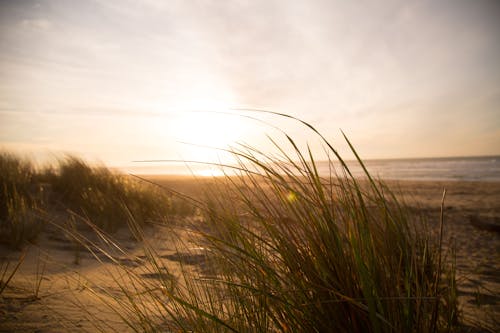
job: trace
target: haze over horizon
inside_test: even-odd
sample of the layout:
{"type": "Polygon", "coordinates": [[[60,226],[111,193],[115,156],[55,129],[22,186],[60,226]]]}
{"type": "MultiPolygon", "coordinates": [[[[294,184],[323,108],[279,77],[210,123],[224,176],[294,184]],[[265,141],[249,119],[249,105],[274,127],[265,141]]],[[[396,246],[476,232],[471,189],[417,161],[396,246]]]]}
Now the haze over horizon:
{"type": "Polygon", "coordinates": [[[294,139],[306,141],[315,149],[322,149],[304,128],[282,118],[237,110],[243,108],[272,110],[297,116],[312,124],[345,152],[339,128],[348,135],[362,157],[373,159],[423,157],[500,155],[500,2],[494,1],[283,1],[94,0],[74,2],[62,1],[0,1],[0,149],[41,155],[67,152],[113,165],[123,165],[133,160],[166,159],[214,159],[214,151],[198,145],[223,148],[236,142],[268,147],[265,135],[274,129],[246,117],[258,117],[287,131],[294,139]]]}

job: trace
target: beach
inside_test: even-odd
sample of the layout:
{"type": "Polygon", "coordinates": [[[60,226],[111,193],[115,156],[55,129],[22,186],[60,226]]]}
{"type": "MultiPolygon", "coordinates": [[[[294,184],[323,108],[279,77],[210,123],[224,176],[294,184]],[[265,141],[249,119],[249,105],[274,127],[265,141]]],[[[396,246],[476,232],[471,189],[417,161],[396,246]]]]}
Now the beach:
{"type": "MultiPolygon", "coordinates": [[[[10,262],[9,271],[25,252],[26,257],[0,298],[0,332],[55,332],[94,331],[98,330],[123,332],[131,330],[116,312],[110,310],[106,303],[122,296],[116,282],[121,267],[125,266],[138,272],[154,286],[157,276],[148,272],[146,256],[141,243],[135,240],[123,229],[112,237],[124,252],[114,250],[118,261],[99,256],[100,262],[84,249],[75,248],[75,242],[59,231],[51,228],[40,235],[35,243],[23,251],[15,251],[2,247],[0,252],[4,262],[10,262]],[[109,295],[110,290],[116,294],[109,295]]],[[[416,181],[388,181],[389,186],[415,213],[428,217],[430,227],[438,238],[442,196],[445,188],[443,236],[445,250],[455,247],[459,307],[465,323],[479,332],[498,329],[500,312],[500,182],[416,181]]],[[[190,269],[203,270],[203,261],[193,257],[183,257],[178,255],[179,239],[174,239],[172,229],[180,237],[180,243],[189,243],[191,219],[187,216],[185,220],[176,218],[174,228],[150,227],[145,230],[147,242],[154,247],[170,275],[181,277],[179,263],[190,269]]],[[[167,188],[192,196],[199,196],[201,187],[212,182],[211,178],[200,178],[165,176],[148,176],[144,178],[167,188]]],[[[447,261],[452,256],[448,251],[447,261]]]]}
{"type": "Polygon", "coordinates": [[[494,333],[500,332],[500,58],[499,27],[500,1],[162,1],[158,0],[64,1],[0,1],[0,332],[191,332],[210,333],[231,332],[494,333]]]}

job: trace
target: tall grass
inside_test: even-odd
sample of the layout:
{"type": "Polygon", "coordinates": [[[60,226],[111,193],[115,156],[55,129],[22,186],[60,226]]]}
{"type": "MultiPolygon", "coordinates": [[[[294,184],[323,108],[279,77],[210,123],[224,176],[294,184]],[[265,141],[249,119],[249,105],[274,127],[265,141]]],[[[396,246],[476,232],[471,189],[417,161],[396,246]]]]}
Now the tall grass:
{"type": "MultiPolygon", "coordinates": [[[[96,287],[95,295],[108,305],[135,331],[234,332],[436,332],[453,331],[457,318],[456,284],[453,261],[444,260],[441,246],[442,228],[437,237],[428,231],[424,219],[405,207],[383,182],[371,176],[350,142],[345,139],[366,174],[364,179],[355,178],[342,158],[329,142],[311,125],[296,119],[319,136],[326,148],[331,172],[329,176],[319,175],[315,157],[309,149],[301,150],[296,142],[285,133],[286,146],[271,140],[276,149],[276,153],[265,153],[249,145],[241,145],[229,151],[237,162],[236,173],[214,179],[214,184],[207,187],[205,199],[193,198],[192,202],[201,214],[201,221],[189,225],[195,232],[188,240],[176,239],[181,274],[173,276],[159,254],[149,247],[142,230],[144,223],[173,211],[173,200],[153,187],[144,187],[106,169],[91,167],[73,156],[63,160],[55,170],[35,174],[29,165],[3,157],[1,167],[14,173],[1,179],[5,201],[15,198],[17,207],[27,201],[32,209],[39,204],[29,190],[33,178],[51,185],[50,203],[94,222],[101,228],[112,231],[127,223],[136,237],[145,240],[145,266],[132,268],[114,261],[122,270],[114,279],[118,287],[108,291],[96,287]],[[191,268],[190,261],[199,263],[202,271],[191,268]]],[[[9,233],[7,220],[17,215],[6,205],[2,209],[2,235],[9,233]]]]}
{"type": "MultiPolygon", "coordinates": [[[[286,135],[293,154],[286,153],[285,147],[276,144],[277,154],[264,153],[250,146],[243,145],[230,151],[239,163],[239,175],[224,177],[209,191],[201,207],[204,217],[197,236],[190,240],[205,250],[205,265],[210,267],[209,274],[185,268],[179,283],[173,285],[160,274],[156,289],[139,284],[132,285],[138,290],[127,291],[127,309],[138,309],[127,313],[137,316],[137,321],[129,321],[136,331],[173,330],[203,332],[431,332],[452,331],[457,319],[456,288],[454,270],[442,257],[441,241],[430,234],[423,220],[400,203],[384,183],[371,177],[350,142],[346,140],[365,172],[366,180],[355,179],[341,157],[311,124],[303,123],[321,137],[329,150],[331,173],[329,177],[320,176],[311,150],[302,152],[294,140],[286,135]],[[154,315],[150,315],[145,299],[154,304],[154,315]]],[[[151,251],[147,261],[160,273],[166,269],[151,251]]],[[[136,273],[128,271],[130,278],[136,273]]],[[[124,310],[123,302],[118,308],[124,310]]]]}
{"type": "Polygon", "coordinates": [[[12,247],[20,247],[26,241],[33,241],[43,226],[42,219],[43,215],[42,207],[42,202],[38,188],[34,184],[33,179],[36,173],[32,164],[28,161],[7,153],[0,153],[0,242],[8,245],[12,247]]]}
{"type": "Polygon", "coordinates": [[[76,157],[70,156],[60,162],[56,172],[51,174],[49,178],[53,191],[65,207],[86,218],[106,231],[113,232],[126,224],[131,214],[136,222],[142,225],[149,220],[158,220],[168,214],[172,204],[168,195],[164,192],[148,184],[141,183],[130,177],[114,173],[104,167],[91,167],[82,160],[76,157]]]}
{"type": "Polygon", "coordinates": [[[163,221],[166,217],[176,213],[176,203],[172,201],[171,196],[156,187],[128,176],[112,172],[104,167],[92,167],[80,159],[72,156],[60,160],[57,165],[36,169],[32,162],[8,153],[0,153],[0,242],[12,247],[19,248],[27,242],[33,242],[44,227],[46,221],[62,221],[79,216],[84,220],[90,221],[103,230],[113,232],[122,227],[127,227],[130,218],[142,225],[151,221],[163,221]]]}

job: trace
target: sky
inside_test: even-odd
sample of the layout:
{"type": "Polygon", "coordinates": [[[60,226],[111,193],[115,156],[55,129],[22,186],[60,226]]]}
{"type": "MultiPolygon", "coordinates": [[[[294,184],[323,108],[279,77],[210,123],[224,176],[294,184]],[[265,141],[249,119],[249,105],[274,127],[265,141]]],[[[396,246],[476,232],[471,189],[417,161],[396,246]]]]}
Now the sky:
{"type": "Polygon", "coordinates": [[[182,0],[160,0],[18,1],[0,0],[0,149],[43,156],[71,153],[111,165],[125,165],[137,160],[162,159],[210,160],[220,153],[210,147],[225,148],[242,142],[264,149],[270,146],[265,135],[279,135],[272,126],[281,128],[302,144],[321,150],[319,141],[307,129],[281,117],[239,110],[243,108],[271,110],[299,117],[313,125],[342,152],[346,151],[340,130],[344,131],[364,158],[391,158],[500,155],[500,2],[492,0],[404,1],[182,0]]]}

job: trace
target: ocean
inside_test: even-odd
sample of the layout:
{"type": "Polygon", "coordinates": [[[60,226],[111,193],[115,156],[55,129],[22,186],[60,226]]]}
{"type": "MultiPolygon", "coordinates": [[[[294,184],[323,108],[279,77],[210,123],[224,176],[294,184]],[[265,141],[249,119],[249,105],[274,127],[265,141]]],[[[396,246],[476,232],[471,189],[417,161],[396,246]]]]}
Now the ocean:
{"type": "MultiPolygon", "coordinates": [[[[500,156],[486,156],[484,157],[463,157],[441,158],[397,159],[364,160],[364,162],[368,170],[373,177],[389,180],[438,181],[479,181],[500,182],[500,156]]],[[[154,164],[141,163],[119,169],[125,172],[135,174],[143,174],[187,175],[192,174],[200,176],[218,176],[223,174],[218,167],[196,164],[170,163],[154,164]]],[[[364,173],[357,161],[346,161],[353,175],[364,178],[364,173]]],[[[319,173],[324,176],[328,176],[330,171],[328,162],[322,161],[316,163],[319,173]]],[[[337,171],[341,171],[339,164],[334,162],[337,171]]]]}
{"type": "MultiPolygon", "coordinates": [[[[481,181],[500,182],[500,156],[485,156],[483,157],[464,157],[442,158],[400,159],[366,160],[364,162],[371,175],[382,179],[393,180],[447,181],[481,181]]],[[[364,176],[363,171],[359,164],[353,161],[348,161],[348,165],[355,176],[364,176]]],[[[329,169],[327,163],[323,162],[317,166],[321,174],[327,174],[329,169]]]]}

